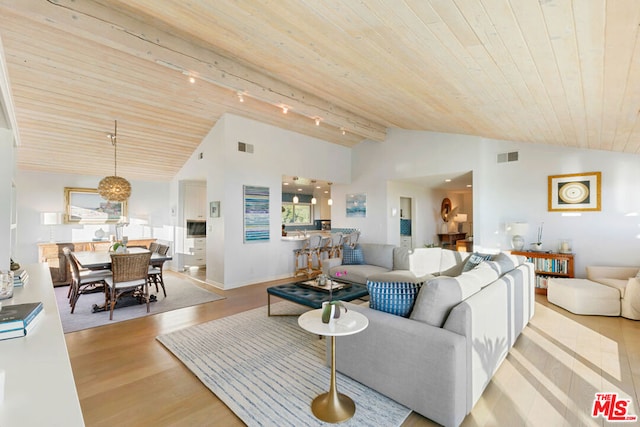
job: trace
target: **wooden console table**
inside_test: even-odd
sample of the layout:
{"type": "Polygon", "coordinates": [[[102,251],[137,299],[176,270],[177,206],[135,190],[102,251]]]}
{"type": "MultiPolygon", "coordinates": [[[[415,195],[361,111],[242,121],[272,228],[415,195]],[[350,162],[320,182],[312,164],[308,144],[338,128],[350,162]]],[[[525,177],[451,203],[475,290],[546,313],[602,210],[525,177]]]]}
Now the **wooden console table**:
{"type": "MultiPolygon", "coordinates": [[[[62,242],[42,243],[38,244],[39,258],[39,262],[48,264],[53,284],[53,286],[60,286],[69,285],[71,280],[71,274],[63,252],[63,248],[68,248],[73,252],[90,251],[101,250],[97,247],[103,246],[110,247],[110,241],[86,241],[84,242],[62,242]]],[[[128,241],[128,246],[144,246],[148,248],[150,243],[156,241],[156,239],[135,239],[128,241]]]]}
{"type": "Polygon", "coordinates": [[[445,247],[455,250],[457,240],[465,240],[467,232],[462,233],[456,233],[438,234],[438,239],[439,237],[441,247],[445,247]]]}

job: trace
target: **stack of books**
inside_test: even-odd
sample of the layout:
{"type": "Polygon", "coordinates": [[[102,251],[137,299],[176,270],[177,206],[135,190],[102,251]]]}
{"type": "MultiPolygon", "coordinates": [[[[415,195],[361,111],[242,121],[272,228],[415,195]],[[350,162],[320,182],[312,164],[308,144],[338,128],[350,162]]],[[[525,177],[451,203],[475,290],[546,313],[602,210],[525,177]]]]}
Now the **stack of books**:
{"type": "Polygon", "coordinates": [[[23,286],[27,284],[29,279],[29,276],[27,271],[23,269],[19,269],[19,270],[14,271],[14,287],[19,287],[23,286]]]}
{"type": "Polygon", "coordinates": [[[0,340],[2,340],[19,337],[23,337],[29,334],[43,316],[43,306],[40,301],[35,303],[28,303],[8,305],[2,305],[0,312],[0,340]]]}

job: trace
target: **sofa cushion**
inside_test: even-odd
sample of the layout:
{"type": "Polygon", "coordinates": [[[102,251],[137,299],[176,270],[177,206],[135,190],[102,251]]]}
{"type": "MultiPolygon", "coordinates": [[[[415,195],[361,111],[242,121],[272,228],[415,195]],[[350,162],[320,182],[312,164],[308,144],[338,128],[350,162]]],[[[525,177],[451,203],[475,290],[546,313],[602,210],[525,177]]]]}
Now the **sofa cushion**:
{"type": "Polygon", "coordinates": [[[442,249],[439,269],[440,275],[443,275],[453,277],[460,275],[465,264],[465,261],[469,258],[471,254],[466,252],[462,252],[446,249],[442,249]]]}
{"type": "Polygon", "coordinates": [[[493,254],[484,254],[473,252],[467,259],[462,269],[463,273],[471,270],[477,266],[482,262],[487,260],[491,260],[493,254]]]}
{"type": "Polygon", "coordinates": [[[409,269],[417,276],[423,276],[427,274],[434,274],[440,271],[441,258],[442,248],[438,247],[432,248],[415,248],[409,256],[409,262],[410,264],[409,269]]]}
{"type": "Polygon", "coordinates": [[[360,265],[340,265],[329,270],[330,276],[334,278],[352,283],[366,284],[367,278],[374,274],[387,272],[389,269],[373,265],[364,264],[360,265]],[[340,273],[340,276],[336,275],[340,273]]]}
{"type": "Polygon", "coordinates": [[[393,270],[410,270],[409,249],[404,247],[394,247],[393,252],[393,270]]]}
{"type": "Polygon", "coordinates": [[[394,259],[393,252],[396,245],[386,244],[362,243],[359,245],[362,250],[365,264],[377,266],[386,268],[388,270],[392,270],[394,267],[393,263],[394,259]]]}
{"type": "Polygon", "coordinates": [[[628,283],[628,279],[603,278],[599,278],[595,279],[592,279],[592,281],[614,288],[618,289],[621,294],[621,298],[625,298],[625,291],[628,283]]]}
{"type": "Polygon", "coordinates": [[[476,293],[483,287],[496,280],[499,276],[495,268],[491,266],[487,263],[483,262],[471,271],[463,273],[457,277],[452,277],[442,276],[429,280],[422,288],[419,293],[415,303],[414,308],[410,316],[414,320],[421,321],[437,327],[442,327],[448,315],[452,308],[468,297],[476,293]]]}
{"type": "Polygon", "coordinates": [[[342,251],[342,265],[359,265],[365,263],[364,256],[362,250],[358,244],[353,248],[349,245],[344,245],[342,251]]]}
{"type": "Polygon", "coordinates": [[[492,259],[498,266],[500,275],[505,274],[510,271],[522,264],[526,261],[526,257],[522,256],[512,255],[504,252],[500,252],[499,254],[495,255],[492,259]]]}
{"type": "Polygon", "coordinates": [[[421,284],[405,282],[393,282],[375,281],[367,280],[367,287],[370,297],[370,308],[396,315],[404,317],[408,317],[413,307],[417,295],[420,289],[421,284]]]}

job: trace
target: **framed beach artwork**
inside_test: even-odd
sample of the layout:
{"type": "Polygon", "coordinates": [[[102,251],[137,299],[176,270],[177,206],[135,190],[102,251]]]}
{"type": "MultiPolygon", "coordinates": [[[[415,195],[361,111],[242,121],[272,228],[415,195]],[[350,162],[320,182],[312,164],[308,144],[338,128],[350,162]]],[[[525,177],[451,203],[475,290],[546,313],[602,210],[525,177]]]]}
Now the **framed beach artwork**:
{"type": "Polygon", "coordinates": [[[601,211],[601,172],[590,172],[588,173],[582,173],[548,176],[548,211],[601,211]]]}
{"type": "Polygon", "coordinates": [[[102,198],[96,189],[88,188],[78,188],[64,187],[65,207],[65,213],[64,217],[65,223],[97,224],[112,223],[117,223],[123,217],[127,217],[127,201],[120,202],[108,201],[102,198]]]}
{"type": "Polygon", "coordinates": [[[269,187],[252,186],[244,185],[243,190],[244,216],[244,243],[265,242],[269,241],[269,236],[270,232],[269,225],[269,187]]]}
{"type": "Polygon", "coordinates": [[[346,217],[359,217],[363,218],[366,217],[366,194],[362,193],[358,194],[346,194],[346,217]]]}

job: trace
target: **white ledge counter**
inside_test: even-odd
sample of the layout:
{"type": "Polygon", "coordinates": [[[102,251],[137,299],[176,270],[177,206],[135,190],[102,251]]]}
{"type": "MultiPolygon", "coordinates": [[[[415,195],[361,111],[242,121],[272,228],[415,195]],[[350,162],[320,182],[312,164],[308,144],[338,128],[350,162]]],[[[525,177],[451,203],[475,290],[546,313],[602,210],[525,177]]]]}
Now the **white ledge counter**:
{"type": "Polygon", "coordinates": [[[61,426],[68,427],[85,426],[78,397],[48,266],[44,264],[33,264],[25,267],[29,275],[27,286],[15,288],[13,298],[0,301],[4,305],[42,301],[44,316],[27,336],[0,341],[0,370],[5,372],[4,400],[0,404],[0,426],[61,426]]]}

